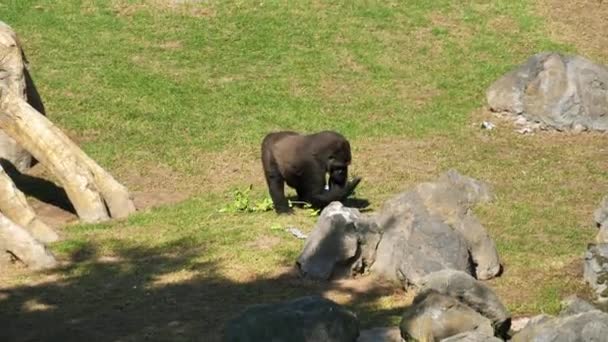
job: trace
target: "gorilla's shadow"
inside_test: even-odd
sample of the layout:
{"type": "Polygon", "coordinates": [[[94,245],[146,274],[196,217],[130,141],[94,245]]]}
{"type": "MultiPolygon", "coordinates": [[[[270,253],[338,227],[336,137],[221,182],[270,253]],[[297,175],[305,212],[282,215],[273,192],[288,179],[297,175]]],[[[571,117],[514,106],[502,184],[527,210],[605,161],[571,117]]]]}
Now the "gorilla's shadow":
{"type": "Polygon", "coordinates": [[[7,174],[13,181],[19,190],[28,196],[34,197],[40,201],[62,209],[71,213],[76,214],[76,212],[64,189],[58,186],[51,181],[22,173],[8,160],[0,158],[0,164],[7,174]]]}
{"type": "MultiPolygon", "coordinates": [[[[346,200],[342,201],[343,205],[347,207],[356,208],[362,212],[369,211],[368,207],[369,207],[370,203],[367,199],[359,198],[347,198],[346,200]]],[[[293,203],[294,207],[302,208],[306,206],[306,204],[298,199],[297,195],[291,195],[286,198],[293,203]]]]}

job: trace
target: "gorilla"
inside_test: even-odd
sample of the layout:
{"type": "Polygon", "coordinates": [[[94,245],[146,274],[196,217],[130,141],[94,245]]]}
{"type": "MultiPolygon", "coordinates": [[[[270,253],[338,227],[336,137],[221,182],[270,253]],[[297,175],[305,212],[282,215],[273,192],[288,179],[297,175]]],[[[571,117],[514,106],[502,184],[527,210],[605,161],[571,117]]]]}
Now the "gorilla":
{"type": "Polygon", "coordinates": [[[343,201],[352,193],[361,180],[360,176],[348,182],[348,167],[351,161],[350,143],[341,134],[331,131],[326,131],[309,135],[303,135],[290,131],[282,131],[268,134],[262,141],[262,161],[265,177],[276,212],[280,214],[292,212],[284,193],[284,183],[296,190],[299,200],[311,204],[313,208],[321,209],[333,201],[343,201]],[[326,185],[326,177],[329,173],[329,180],[326,185]]]}

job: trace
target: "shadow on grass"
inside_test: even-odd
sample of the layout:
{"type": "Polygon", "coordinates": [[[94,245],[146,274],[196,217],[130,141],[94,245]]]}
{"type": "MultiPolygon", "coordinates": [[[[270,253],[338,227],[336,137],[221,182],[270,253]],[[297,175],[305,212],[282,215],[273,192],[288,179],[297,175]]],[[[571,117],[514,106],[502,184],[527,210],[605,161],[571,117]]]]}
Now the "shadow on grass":
{"type": "MultiPolygon", "coordinates": [[[[214,262],[197,262],[195,258],[205,254],[199,250],[177,254],[158,249],[124,248],[114,257],[99,258],[94,246],[86,245],[73,252],[71,262],[61,268],[48,272],[50,279],[60,279],[34,285],[0,289],[0,322],[4,322],[0,334],[0,341],[131,341],[147,340],[178,341],[216,341],[221,339],[223,325],[249,305],[260,303],[272,303],[313,294],[320,294],[332,286],[328,284],[302,280],[292,271],[287,271],[273,277],[252,279],[245,281],[234,281],[222,275],[218,264],[214,262]]],[[[378,295],[372,291],[353,291],[346,294],[350,299],[346,306],[367,318],[362,320],[364,325],[371,323],[381,325],[401,314],[402,309],[375,310],[367,305],[378,295]]],[[[169,246],[169,250],[176,250],[177,245],[169,246]]]]}

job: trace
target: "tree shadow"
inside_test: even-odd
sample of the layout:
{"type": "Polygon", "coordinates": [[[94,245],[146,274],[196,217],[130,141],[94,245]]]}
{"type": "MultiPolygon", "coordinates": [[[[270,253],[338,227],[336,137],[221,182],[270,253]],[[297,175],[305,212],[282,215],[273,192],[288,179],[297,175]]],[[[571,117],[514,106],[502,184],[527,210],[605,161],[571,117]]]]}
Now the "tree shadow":
{"type": "Polygon", "coordinates": [[[267,277],[257,276],[245,281],[227,278],[221,270],[226,267],[215,261],[200,261],[205,252],[198,249],[177,253],[166,252],[179,249],[188,242],[177,240],[172,246],[160,248],[123,248],[113,257],[99,257],[95,247],[87,244],[72,253],[72,261],[68,261],[60,268],[47,272],[49,281],[33,285],[0,288],[0,322],[5,322],[0,332],[0,341],[137,341],[142,340],[165,341],[219,341],[226,322],[250,305],[290,300],[301,296],[324,293],[329,290],[341,290],[349,299],[345,306],[366,317],[362,325],[371,324],[386,325],[401,314],[402,308],[379,310],[368,304],[378,294],[373,291],[362,291],[346,287],[339,283],[318,282],[301,279],[291,267],[276,275],[267,277]]]}
{"type": "Polygon", "coordinates": [[[58,186],[54,183],[48,180],[22,173],[8,160],[0,158],[0,164],[7,174],[13,181],[19,190],[20,190],[25,194],[33,197],[43,202],[60,208],[71,213],[76,214],[76,212],[64,189],[58,186]]]}

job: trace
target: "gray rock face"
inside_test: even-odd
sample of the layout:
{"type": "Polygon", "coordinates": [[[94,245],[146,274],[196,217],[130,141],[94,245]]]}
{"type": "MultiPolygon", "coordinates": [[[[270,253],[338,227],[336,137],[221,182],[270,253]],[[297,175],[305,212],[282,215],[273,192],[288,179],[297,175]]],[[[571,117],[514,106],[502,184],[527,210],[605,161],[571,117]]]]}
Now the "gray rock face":
{"type": "Polygon", "coordinates": [[[608,68],[594,63],[580,56],[566,56],[556,53],[545,52],[537,54],[531,57],[522,65],[508,73],[491,85],[486,94],[488,103],[492,110],[509,112],[516,115],[521,114],[529,120],[540,122],[560,130],[573,129],[579,130],[590,129],[604,131],[608,129],[608,68]]]}
{"type": "Polygon", "coordinates": [[[603,243],[599,244],[589,244],[587,251],[585,254],[584,267],[584,279],[594,290],[597,296],[598,302],[603,303],[608,302],[608,243],[603,243]]]}
{"type": "Polygon", "coordinates": [[[440,294],[434,291],[428,291],[416,297],[412,306],[408,307],[404,313],[400,325],[401,335],[406,340],[412,339],[418,341],[438,341],[445,338],[465,332],[476,332],[486,336],[493,336],[494,331],[489,320],[474,310],[458,301],[454,298],[440,294]]]}
{"type": "Polygon", "coordinates": [[[297,265],[302,275],[309,278],[326,280],[332,277],[342,277],[364,272],[373,261],[377,245],[381,238],[381,234],[375,222],[361,215],[357,209],[344,207],[340,202],[333,202],[323,210],[315,227],[308,237],[304,247],[297,261],[297,265]]]}
{"type": "Polygon", "coordinates": [[[501,342],[504,341],[494,336],[490,336],[477,332],[464,332],[466,333],[461,333],[441,340],[441,342],[501,342]]]}
{"type": "Polygon", "coordinates": [[[376,258],[371,270],[388,278],[402,281],[405,286],[417,285],[423,276],[444,269],[454,269],[474,274],[480,279],[488,279],[500,273],[500,262],[495,245],[483,227],[471,213],[472,206],[479,202],[492,200],[492,196],[487,185],[471,178],[460,175],[456,171],[450,170],[435,182],[418,184],[413,190],[399,195],[385,203],[378,218],[378,224],[384,232],[383,237],[378,246],[376,258]]]}
{"type": "Polygon", "coordinates": [[[443,270],[426,275],[420,282],[421,292],[432,291],[457,299],[461,302],[492,321],[492,325],[494,328],[494,335],[506,337],[510,327],[511,320],[511,316],[509,312],[492,289],[483,283],[475,279],[468,274],[460,271],[452,270],[443,270]]]}
{"type": "Polygon", "coordinates": [[[577,297],[575,294],[566,298],[561,302],[562,308],[559,314],[560,317],[568,316],[572,315],[586,312],[598,309],[588,302],[584,300],[577,297]]]}
{"type": "Polygon", "coordinates": [[[599,228],[599,231],[595,239],[597,243],[608,243],[608,196],[605,196],[602,200],[600,206],[594,213],[594,219],[596,223],[599,228]]]}
{"type": "Polygon", "coordinates": [[[398,327],[388,327],[386,328],[375,328],[361,331],[361,333],[357,341],[358,342],[406,342],[402,339],[400,331],[398,327]]]}
{"type": "Polygon", "coordinates": [[[316,296],[301,298],[288,302],[271,305],[258,305],[248,308],[243,314],[229,322],[225,328],[224,342],[256,342],[260,341],[289,342],[356,342],[359,335],[359,323],[355,315],[332,301],[316,296]]]}
{"type": "Polygon", "coordinates": [[[608,334],[608,314],[595,310],[565,317],[555,318],[549,318],[545,317],[531,322],[519,332],[513,336],[511,342],[567,342],[590,341],[606,341],[608,334]]]}

